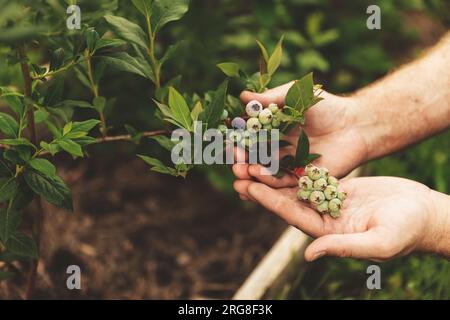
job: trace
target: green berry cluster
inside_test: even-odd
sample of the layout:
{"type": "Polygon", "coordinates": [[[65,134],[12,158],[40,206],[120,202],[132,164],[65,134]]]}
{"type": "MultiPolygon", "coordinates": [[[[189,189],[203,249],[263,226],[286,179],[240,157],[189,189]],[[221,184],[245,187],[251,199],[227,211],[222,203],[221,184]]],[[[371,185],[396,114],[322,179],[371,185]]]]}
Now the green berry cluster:
{"type": "Polygon", "coordinates": [[[279,128],[281,122],[279,118],[280,110],[277,104],[271,103],[267,108],[263,108],[262,104],[258,101],[254,100],[248,103],[246,107],[246,112],[249,117],[246,123],[246,128],[251,132],[256,132],[262,129],[269,130],[273,128],[279,128]]]}
{"type": "Polygon", "coordinates": [[[331,217],[336,218],[340,216],[343,203],[347,196],[347,194],[339,190],[339,183],[337,178],[330,176],[328,170],[324,168],[320,168],[310,164],[305,167],[305,175],[299,178],[298,184],[300,188],[297,194],[298,199],[309,203],[314,206],[317,211],[322,214],[330,214],[331,217]]]}

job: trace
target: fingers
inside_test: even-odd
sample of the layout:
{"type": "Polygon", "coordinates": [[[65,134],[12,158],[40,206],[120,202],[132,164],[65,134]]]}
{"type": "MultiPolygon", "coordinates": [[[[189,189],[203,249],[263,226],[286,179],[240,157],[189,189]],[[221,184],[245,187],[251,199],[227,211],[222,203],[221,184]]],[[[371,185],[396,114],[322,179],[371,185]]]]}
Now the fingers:
{"type": "Polygon", "coordinates": [[[232,166],[232,170],[234,174],[238,179],[243,180],[251,180],[252,178],[249,173],[249,165],[247,164],[235,164],[232,166]]]}
{"type": "Polygon", "coordinates": [[[285,97],[289,89],[293,85],[293,81],[278,87],[267,90],[263,93],[256,93],[248,91],[245,91],[241,93],[240,97],[243,103],[247,103],[253,100],[257,100],[267,107],[271,103],[275,103],[281,106],[285,104],[284,103],[285,97]]]}
{"type": "Polygon", "coordinates": [[[331,234],[320,237],[311,243],[307,248],[305,252],[305,259],[308,261],[313,261],[325,255],[331,256],[346,257],[379,260],[385,260],[393,256],[395,252],[392,248],[386,241],[386,237],[376,229],[374,229],[362,233],[342,234],[331,234]]]}
{"type": "Polygon", "coordinates": [[[295,193],[296,193],[296,189],[273,189],[264,184],[248,181],[246,193],[247,195],[270,211],[276,214],[288,223],[300,229],[308,234],[316,236],[322,233],[323,227],[323,222],[320,216],[315,212],[297,200],[295,193]]]}
{"type": "Polygon", "coordinates": [[[283,188],[292,187],[297,185],[297,180],[294,176],[290,175],[285,175],[281,177],[276,177],[271,174],[268,169],[260,165],[251,165],[246,168],[247,170],[247,174],[252,177],[265,184],[273,188],[283,188]]]}

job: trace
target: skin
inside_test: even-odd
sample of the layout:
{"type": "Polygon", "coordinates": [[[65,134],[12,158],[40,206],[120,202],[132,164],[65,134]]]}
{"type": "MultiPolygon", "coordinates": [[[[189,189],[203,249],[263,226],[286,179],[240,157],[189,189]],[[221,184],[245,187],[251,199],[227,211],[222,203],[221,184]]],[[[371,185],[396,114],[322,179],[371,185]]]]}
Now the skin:
{"type": "MultiPolygon", "coordinates": [[[[337,219],[319,215],[296,199],[297,179],[291,175],[278,178],[263,173],[264,167],[242,163],[232,166],[237,179],[233,185],[242,199],[255,201],[278,215],[289,223],[317,239],[306,249],[305,256],[309,262],[325,255],[383,260],[417,251],[432,252],[450,256],[450,198],[415,182],[393,177],[379,177],[344,179],[340,188],[348,192],[349,198],[345,201],[341,217],[337,219]]],[[[373,84],[345,98],[322,91],[323,100],[306,113],[306,124],[304,128],[310,139],[312,153],[323,155],[315,164],[329,169],[332,175],[342,177],[363,163],[399,150],[450,127],[450,33],[443,40],[420,59],[403,67],[373,84]]],[[[253,99],[258,100],[266,107],[273,102],[283,106],[286,94],[293,82],[261,93],[243,92],[240,97],[244,104],[253,99]]],[[[292,144],[296,143],[301,129],[297,128],[289,134],[288,139],[292,144]]],[[[281,150],[280,157],[294,153],[295,145],[281,150]]]]}

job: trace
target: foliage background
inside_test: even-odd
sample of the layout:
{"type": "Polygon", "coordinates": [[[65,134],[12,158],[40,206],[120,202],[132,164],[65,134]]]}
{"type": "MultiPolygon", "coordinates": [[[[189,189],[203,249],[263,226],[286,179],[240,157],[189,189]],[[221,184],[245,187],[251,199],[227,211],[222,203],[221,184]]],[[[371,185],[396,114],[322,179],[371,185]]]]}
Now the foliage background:
{"type": "MultiPolygon", "coordinates": [[[[416,57],[428,46],[433,45],[450,26],[450,3],[445,0],[382,0],[378,1],[310,0],[254,0],[250,1],[222,0],[193,0],[188,13],[182,20],[163,30],[158,39],[156,51],[182,38],[184,42],[174,58],[166,66],[167,74],[177,75],[182,69],[183,77],[181,87],[188,92],[203,92],[211,89],[223,80],[223,74],[214,66],[221,61],[236,61],[246,69],[254,70],[258,51],[254,38],[273,47],[282,34],[286,34],[285,49],[281,70],[274,76],[273,86],[299,77],[309,71],[314,71],[316,82],[323,83],[326,90],[336,93],[349,93],[375,80],[399,65],[416,57]],[[371,31],[366,28],[366,7],[376,3],[382,8],[382,29],[371,31]]],[[[301,272],[296,282],[280,294],[279,298],[353,298],[450,299],[450,265],[444,259],[427,256],[413,256],[382,264],[382,291],[372,293],[365,288],[365,269],[371,263],[328,258],[311,264],[301,272]]],[[[444,133],[405,151],[370,163],[365,172],[371,175],[390,175],[411,178],[426,184],[430,187],[448,193],[450,134],[444,133]]],[[[115,129],[130,124],[140,129],[147,129],[157,126],[154,114],[156,108],[150,99],[154,94],[148,81],[135,75],[107,73],[100,86],[106,97],[117,96],[117,101],[107,116],[115,129]]],[[[108,6],[118,15],[143,24],[142,18],[129,1],[79,1],[81,7],[89,8],[90,13],[100,6],[108,6]]],[[[226,167],[197,169],[208,177],[212,185],[233,197],[231,173],[226,167]]],[[[19,70],[6,67],[6,59],[0,60],[0,86],[18,83],[19,70]]],[[[68,73],[66,88],[67,94],[82,100],[86,90],[68,73]]],[[[159,153],[157,145],[150,142],[140,147],[140,153],[159,153]]],[[[44,48],[33,57],[36,61],[44,60],[47,53],[44,48]]],[[[241,89],[238,84],[232,82],[232,91],[237,95],[241,89]]],[[[80,112],[77,117],[82,118],[87,115],[80,112]]],[[[115,152],[107,147],[104,152],[115,152]]]]}

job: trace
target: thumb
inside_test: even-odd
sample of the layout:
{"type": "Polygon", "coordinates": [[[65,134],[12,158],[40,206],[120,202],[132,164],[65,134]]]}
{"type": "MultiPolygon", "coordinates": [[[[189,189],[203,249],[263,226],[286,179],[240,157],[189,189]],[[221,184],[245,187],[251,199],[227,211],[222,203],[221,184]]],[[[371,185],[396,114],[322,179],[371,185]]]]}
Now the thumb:
{"type": "Polygon", "coordinates": [[[285,97],[291,86],[293,85],[294,81],[282,85],[268,90],[262,93],[256,93],[248,91],[243,91],[240,96],[240,98],[245,104],[253,100],[256,100],[260,102],[265,106],[267,106],[271,103],[275,103],[279,105],[279,106],[283,106],[285,102],[285,97]]]}
{"type": "Polygon", "coordinates": [[[381,260],[384,260],[393,256],[394,255],[394,251],[387,241],[387,237],[383,236],[378,230],[374,229],[362,233],[342,234],[331,234],[320,237],[311,243],[307,248],[305,252],[305,259],[308,261],[313,261],[325,255],[341,257],[346,257],[381,260]]]}

